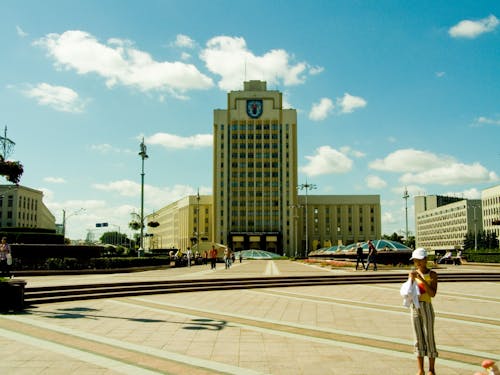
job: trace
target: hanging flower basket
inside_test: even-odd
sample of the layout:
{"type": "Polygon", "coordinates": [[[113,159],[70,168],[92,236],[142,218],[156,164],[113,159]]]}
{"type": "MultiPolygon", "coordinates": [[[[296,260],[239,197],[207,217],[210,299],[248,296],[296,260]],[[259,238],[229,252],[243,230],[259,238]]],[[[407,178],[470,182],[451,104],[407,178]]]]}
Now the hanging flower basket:
{"type": "Polygon", "coordinates": [[[146,224],[150,227],[155,228],[159,226],[160,225],[159,222],[155,221],[151,221],[146,224]]]}
{"type": "Polygon", "coordinates": [[[0,175],[5,176],[7,180],[15,184],[18,184],[23,173],[23,166],[17,161],[5,161],[0,155],[0,175]]]}
{"type": "Polygon", "coordinates": [[[129,223],[129,227],[133,230],[139,230],[141,226],[139,222],[135,221],[133,221],[129,223]]]}

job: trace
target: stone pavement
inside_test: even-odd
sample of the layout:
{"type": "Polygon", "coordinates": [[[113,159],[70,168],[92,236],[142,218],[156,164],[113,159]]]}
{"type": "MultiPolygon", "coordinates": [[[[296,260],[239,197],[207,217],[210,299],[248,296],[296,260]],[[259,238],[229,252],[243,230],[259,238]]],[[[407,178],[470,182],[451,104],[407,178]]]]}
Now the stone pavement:
{"type": "MultiPolygon", "coordinates": [[[[359,284],[361,285],[310,286],[165,294],[44,304],[27,309],[23,314],[0,314],[0,374],[61,374],[65,375],[96,374],[275,374],[279,375],[310,374],[416,374],[416,361],[412,351],[413,340],[408,309],[403,307],[399,291],[400,284],[359,284]]],[[[482,358],[500,360],[500,282],[441,282],[434,303],[436,313],[436,333],[440,357],[437,361],[437,374],[472,374],[479,370],[482,358]]],[[[356,272],[351,269],[328,269],[285,260],[263,261],[237,263],[227,271],[221,263],[215,272],[205,266],[149,271],[125,274],[50,276],[24,277],[29,286],[62,285],[67,284],[202,278],[337,274],[356,272]]],[[[500,267],[450,266],[437,272],[493,270],[500,273],[500,267]]],[[[377,272],[400,272],[402,283],[406,278],[407,271],[395,269],[377,272]]]]}

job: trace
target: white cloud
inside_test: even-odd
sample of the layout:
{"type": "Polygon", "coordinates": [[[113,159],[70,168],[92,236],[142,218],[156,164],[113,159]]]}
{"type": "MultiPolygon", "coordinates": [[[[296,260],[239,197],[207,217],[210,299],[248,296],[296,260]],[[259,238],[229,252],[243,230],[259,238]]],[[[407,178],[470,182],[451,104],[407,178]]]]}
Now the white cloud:
{"type": "Polygon", "coordinates": [[[50,183],[59,184],[65,184],[67,182],[64,178],[60,177],[45,177],[43,180],[46,182],[50,183]]]}
{"type": "Polygon", "coordinates": [[[342,153],[328,146],[322,146],[318,148],[317,147],[315,155],[311,156],[306,156],[309,162],[306,166],[299,168],[302,172],[309,176],[313,176],[337,173],[345,173],[351,170],[353,164],[352,160],[342,153]]]}
{"type": "Polygon", "coordinates": [[[175,96],[188,90],[201,89],[206,89],[213,86],[212,79],[198,71],[194,65],[181,62],[156,61],[146,52],[133,48],[132,43],[126,40],[114,39],[109,39],[107,44],[102,43],[89,33],[77,30],[72,30],[59,34],[52,33],[34,43],[46,49],[49,56],[53,58],[57,67],[65,69],[73,69],[80,75],[95,73],[104,78],[108,87],[112,87],[118,84],[134,87],[144,92],[151,91],[167,92],[175,96]]]}
{"type": "Polygon", "coordinates": [[[308,65],[303,62],[292,64],[293,58],[285,51],[281,49],[272,50],[261,56],[257,56],[248,49],[244,38],[238,37],[218,36],[209,40],[206,44],[206,48],[200,53],[200,57],[205,63],[207,68],[213,73],[222,76],[218,84],[219,88],[226,91],[241,89],[241,85],[243,81],[254,80],[262,80],[267,81],[268,85],[275,85],[281,82],[286,86],[300,84],[305,81],[304,73],[308,65]]]}
{"type": "Polygon", "coordinates": [[[448,196],[461,197],[465,199],[481,199],[481,191],[475,188],[470,188],[472,189],[467,189],[463,191],[457,192],[447,192],[442,195],[448,196]]]}
{"type": "Polygon", "coordinates": [[[365,178],[366,185],[368,188],[375,189],[379,189],[383,188],[387,186],[387,182],[378,176],[372,175],[370,175],[365,178]]]}
{"type": "Polygon", "coordinates": [[[322,73],[324,71],[324,67],[319,66],[309,67],[309,73],[312,75],[316,75],[322,73]]]}
{"type": "Polygon", "coordinates": [[[25,37],[29,35],[29,34],[24,31],[20,26],[16,26],[16,31],[18,35],[18,36],[23,37],[25,37]]]}
{"type": "Polygon", "coordinates": [[[490,172],[479,163],[475,163],[468,165],[461,163],[455,163],[448,165],[434,168],[417,173],[407,173],[400,177],[400,182],[405,183],[436,184],[443,185],[454,185],[474,183],[485,183],[498,181],[498,177],[495,172],[490,172]]]}
{"type": "Polygon", "coordinates": [[[322,98],[319,103],[313,103],[313,105],[309,114],[309,119],[313,120],[314,121],[319,121],[323,120],[333,111],[334,107],[334,105],[331,99],[327,98],[322,98]]]}
{"type": "Polygon", "coordinates": [[[133,152],[131,150],[123,149],[118,148],[106,143],[102,144],[98,144],[92,145],[90,146],[91,150],[92,150],[105,154],[113,152],[114,153],[129,153],[133,152]]]}
{"type": "Polygon", "coordinates": [[[341,112],[344,113],[351,113],[356,109],[365,107],[367,105],[367,101],[364,99],[360,97],[350,95],[349,93],[345,93],[343,97],[337,99],[337,103],[341,108],[341,112]]]}
{"type": "Polygon", "coordinates": [[[340,152],[346,155],[351,155],[357,158],[361,158],[366,156],[367,155],[363,152],[358,150],[354,150],[349,146],[344,146],[340,148],[340,152]]]}
{"type": "Polygon", "coordinates": [[[184,61],[188,60],[192,57],[191,56],[189,53],[183,52],[181,54],[181,59],[184,61]]]}
{"type": "Polygon", "coordinates": [[[394,172],[414,172],[423,171],[430,168],[451,165],[455,160],[449,156],[438,156],[432,153],[413,149],[401,149],[389,154],[385,159],[378,159],[370,163],[369,167],[376,170],[394,172]]]}
{"type": "Polygon", "coordinates": [[[437,78],[441,78],[445,76],[446,74],[446,72],[442,71],[438,71],[440,72],[436,72],[435,74],[437,78]]]}
{"type": "Polygon", "coordinates": [[[454,26],[450,28],[448,32],[451,37],[458,38],[467,38],[471,39],[475,38],[484,33],[490,32],[494,31],[500,22],[497,17],[493,15],[489,15],[488,17],[475,21],[469,20],[463,20],[454,26]]]}
{"type": "Polygon", "coordinates": [[[190,48],[190,49],[194,48],[196,44],[193,39],[192,40],[189,36],[181,34],[178,34],[174,43],[176,45],[175,46],[183,48],[190,48]]]}
{"type": "Polygon", "coordinates": [[[477,118],[475,121],[476,124],[482,124],[495,125],[500,126],[500,119],[493,119],[481,116],[482,117],[477,118]]]}
{"type": "MultiPolygon", "coordinates": [[[[144,186],[144,200],[146,205],[157,209],[163,207],[168,204],[176,201],[186,196],[196,194],[196,189],[190,186],[184,185],[176,185],[173,187],[165,187],[161,188],[146,184],[144,186]]],[[[93,187],[98,190],[114,193],[127,197],[139,197],[141,190],[141,184],[134,181],[128,180],[122,180],[106,183],[108,184],[94,184],[93,187]]],[[[200,188],[200,193],[205,194],[211,194],[211,188],[200,188]]]]}
{"type": "Polygon", "coordinates": [[[389,154],[386,158],[373,161],[368,165],[372,169],[390,172],[400,172],[404,173],[400,178],[400,182],[404,184],[435,184],[446,185],[476,183],[485,183],[498,181],[498,177],[495,172],[489,171],[477,162],[469,165],[458,162],[453,157],[446,155],[437,155],[429,152],[411,149],[402,149],[389,154]]]}
{"type": "Polygon", "coordinates": [[[160,145],[168,149],[172,148],[175,149],[196,148],[209,147],[213,146],[213,134],[199,134],[192,136],[187,137],[183,137],[171,134],[165,133],[157,133],[153,135],[145,138],[145,143],[152,145],[160,145]]]}
{"type": "Polygon", "coordinates": [[[58,111],[65,112],[78,113],[83,112],[86,102],[80,98],[77,92],[69,88],[61,86],[55,86],[45,83],[41,83],[34,87],[32,87],[22,92],[28,97],[36,99],[39,104],[48,106],[58,111]]]}

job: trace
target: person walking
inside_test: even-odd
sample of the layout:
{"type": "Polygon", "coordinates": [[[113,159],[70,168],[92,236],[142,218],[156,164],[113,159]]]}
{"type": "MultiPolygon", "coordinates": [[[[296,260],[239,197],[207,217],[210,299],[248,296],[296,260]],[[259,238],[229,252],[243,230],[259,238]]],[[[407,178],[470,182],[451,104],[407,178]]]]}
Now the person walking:
{"type": "Polygon", "coordinates": [[[187,256],[187,265],[189,269],[191,267],[192,251],[190,247],[188,247],[187,250],[186,254],[187,256]]]}
{"type": "Polygon", "coordinates": [[[437,294],[438,280],[437,272],[430,270],[427,266],[427,251],[423,248],[418,248],[413,251],[411,259],[415,266],[414,270],[410,271],[408,278],[411,282],[416,282],[419,292],[418,307],[411,303],[411,316],[415,342],[415,352],[417,356],[418,375],[424,375],[424,357],[427,356],[429,361],[429,366],[428,375],[435,375],[435,361],[438,356],[434,334],[434,327],[435,315],[431,299],[437,294]]]}
{"type": "Polygon", "coordinates": [[[216,269],[217,251],[214,246],[213,245],[209,252],[209,256],[211,264],[211,269],[214,270],[216,269]]]}
{"type": "Polygon", "coordinates": [[[0,276],[5,277],[10,277],[10,270],[12,258],[11,257],[11,250],[10,246],[7,242],[7,238],[3,237],[0,244],[0,276]],[[10,257],[10,262],[9,260],[10,257]]]}
{"type": "Polygon", "coordinates": [[[363,270],[365,267],[363,256],[363,249],[360,242],[357,243],[356,256],[356,265],[355,270],[359,269],[358,268],[359,263],[361,262],[363,270]]]}
{"type": "Polygon", "coordinates": [[[229,247],[226,247],[224,251],[224,257],[225,265],[225,269],[229,269],[231,265],[231,251],[229,247]]]}
{"type": "Polygon", "coordinates": [[[371,240],[369,240],[368,243],[368,250],[369,250],[367,262],[365,269],[367,271],[369,268],[370,263],[373,263],[374,268],[372,269],[375,271],[377,271],[377,251],[371,240]]]}

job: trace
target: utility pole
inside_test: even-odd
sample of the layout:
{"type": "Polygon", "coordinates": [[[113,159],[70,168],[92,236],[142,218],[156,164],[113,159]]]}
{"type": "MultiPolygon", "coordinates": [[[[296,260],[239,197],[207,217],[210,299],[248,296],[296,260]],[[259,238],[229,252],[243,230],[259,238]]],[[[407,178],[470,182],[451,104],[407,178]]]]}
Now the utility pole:
{"type": "Polygon", "coordinates": [[[407,203],[409,196],[407,189],[407,187],[405,187],[403,198],[404,200],[405,198],[405,212],[406,230],[405,234],[406,240],[406,244],[407,246],[409,242],[408,233],[408,207],[407,203]]]}
{"type": "Polygon", "coordinates": [[[298,186],[298,189],[303,190],[305,190],[306,194],[305,199],[305,216],[306,214],[305,221],[305,238],[306,242],[305,255],[306,258],[309,251],[309,243],[308,239],[309,235],[308,230],[308,191],[310,190],[317,189],[317,185],[308,183],[306,179],[306,183],[298,186]]]}
{"type": "Polygon", "coordinates": [[[139,155],[142,161],[141,176],[141,201],[140,224],[140,236],[139,240],[140,246],[138,252],[138,257],[142,256],[142,252],[144,251],[143,245],[144,231],[144,174],[145,176],[144,169],[144,160],[148,158],[146,145],[144,143],[144,137],[140,145],[140,150],[139,155]]]}

